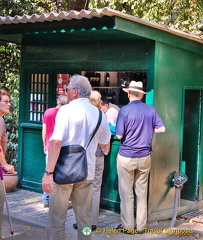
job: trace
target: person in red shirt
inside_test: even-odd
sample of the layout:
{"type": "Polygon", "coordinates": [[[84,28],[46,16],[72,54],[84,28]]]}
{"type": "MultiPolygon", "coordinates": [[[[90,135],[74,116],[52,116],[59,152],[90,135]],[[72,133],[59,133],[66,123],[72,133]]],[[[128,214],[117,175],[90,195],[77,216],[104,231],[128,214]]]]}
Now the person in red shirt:
{"type": "MultiPolygon", "coordinates": [[[[48,108],[45,112],[43,118],[42,137],[43,144],[44,148],[44,152],[46,156],[45,160],[46,159],[47,161],[49,146],[50,146],[50,142],[49,140],[52,135],[54,129],[55,123],[55,118],[58,111],[61,106],[66,104],[68,103],[67,96],[62,94],[58,96],[57,102],[57,106],[52,108],[48,108]]],[[[49,194],[45,192],[44,193],[42,199],[44,203],[44,207],[49,207],[49,194]]]]}

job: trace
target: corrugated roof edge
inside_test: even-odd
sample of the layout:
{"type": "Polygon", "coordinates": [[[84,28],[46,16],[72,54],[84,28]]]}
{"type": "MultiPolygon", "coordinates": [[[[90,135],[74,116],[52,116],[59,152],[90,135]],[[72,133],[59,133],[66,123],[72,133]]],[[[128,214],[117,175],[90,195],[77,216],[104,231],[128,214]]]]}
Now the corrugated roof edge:
{"type": "Polygon", "coordinates": [[[94,17],[96,17],[100,18],[103,16],[115,16],[119,17],[145,25],[168,32],[172,34],[176,35],[201,43],[203,43],[203,39],[200,37],[193,34],[191,34],[163,25],[156,23],[151,22],[128,14],[122,13],[118,11],[105,7],[106,8],[98,9],[92,9],[91,11],[83,10],[79,11],[81,12],[70,10],[72,11],[65,12],[67,11],[62,11],[59,13],[52,12],[48,13],[43,13],[39,15],[37,14],[18,16],[17,15],[13,17],[8,16],[4,17],[0,16],[0,25],[7,24],[7,25],[12,24],[21,24],[41,22],[52,21],[59,21],[66,20],[79,19],[86,18],[90,19],[94,17]]]}

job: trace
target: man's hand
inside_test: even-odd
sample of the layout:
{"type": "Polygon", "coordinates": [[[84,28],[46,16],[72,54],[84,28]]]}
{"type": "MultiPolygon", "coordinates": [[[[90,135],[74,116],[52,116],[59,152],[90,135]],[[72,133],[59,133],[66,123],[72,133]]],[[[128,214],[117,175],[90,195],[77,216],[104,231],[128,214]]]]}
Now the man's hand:
{"type": "Polygon", "coordinates": [[[47,174],[45,173],[42,179],[42,188],[44,192],[49,193],[53,192],[54,188],[53,190],[53,174],[47,174]]]}
{"type": "MultiPolygon", "coordinates": [[[[56,139],[51,141],[49,150],[48,154],[48,158],[46,168],[49,172],[53,172],[55,168],[56,163],[60,152],[61,146],[62,141],[60,140],[56,140],[56,139]]],[[[54,189],[53,188],[53,174],[49,174],[45,173],[42,179],[42,187],[43,191],[47,192],[48,193],[52,193],[54,189]]]]}
{"type": "Polygon", "coordinates": [[[123,138],[123,136],[121,135],[116,135],[119,140],[123,138]]]}
{"type": "Polygon", "coordinates": [[[46,155],[48,151],[47,150],[45,145],[44,147],[44,154],[46,155]]]}

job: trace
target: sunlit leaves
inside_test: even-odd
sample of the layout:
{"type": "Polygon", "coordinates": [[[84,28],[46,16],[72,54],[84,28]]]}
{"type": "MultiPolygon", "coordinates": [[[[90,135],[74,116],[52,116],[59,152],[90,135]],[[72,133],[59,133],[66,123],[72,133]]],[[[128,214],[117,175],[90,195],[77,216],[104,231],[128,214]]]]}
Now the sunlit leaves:
{"type": "Polygon", "coordinates": [[[202,25],[203,13],[203,1],[201,0],[150,0],[114,0],[110,1],[100,0],[90,0],[89,7],[92,8],[110,7],[110,8],[126,13],[131,14],[150,21],[176,28],[183,31],[197,34],[202,36],[202,32],[200,30],[202,25]],[[197,26],[201,25],[200,27],[197,26]]]}

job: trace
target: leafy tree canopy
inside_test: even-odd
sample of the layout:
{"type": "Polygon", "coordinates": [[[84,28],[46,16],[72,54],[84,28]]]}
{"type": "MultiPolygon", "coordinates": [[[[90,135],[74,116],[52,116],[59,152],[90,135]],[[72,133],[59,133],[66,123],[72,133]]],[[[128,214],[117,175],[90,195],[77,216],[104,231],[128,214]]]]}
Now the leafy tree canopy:
{"type": "MultiPolygon", "coordinates": [[[[0,68],[0,88],[6,89],[11,95],[11,109],[10,113],[4,117],[6,123],[8,139],[6,158],[8,163],[12,163],[17,169],[18,138],[18,119],[19,97],[19,76],[20,54],[20,46],[10,43],[0,41],[0,59],[1,63],[0,68]]],[[[45,0],[46,1],[32,0],[27,1],[25,0],[0,0],[0,15],[5,16],[9,15],[10,16],[21,15],[26,14],[39,13],[51,11],[51,1],[45,0]]]]}
{"type": "Polygon", "coordinates": [[[13,16],[18,15],[38,13],[54,11],[57,11],[59,3],[62,6],[61,10],[67,11],[73,9],[82,10],[80,9],[85,8],[90,10],[93,8],[100,8],[107,7],[142,18],[149,21],[156,22],[160,24],[164,24],[171,27],[187,32],[193,33],[199,35],[203,35],[203,0],[110,0],[112,1],[106,0],[0,0],[0,15],[3,16],[8,15],[13,16]]]}
{"type": "Polygon", "coordinates": [[[52,5],[52,1],[50,0],[1,0],[0,3],[0,15],[3,16],[11,16],[29,14],[47,12],[51,11],[52,5]]]}
{"type": "Polygon", "coordinates": [[[203,0],[110,0],[112,1],[104,0],[90,0],[89,7],[92,8],[110,7],[110,8],[142,18],[149,21],[156,22],[160,24],[164,24],[171,27],[187,32],[193,33],[198,35],[202,35],[203,27],[203,0]]]}

